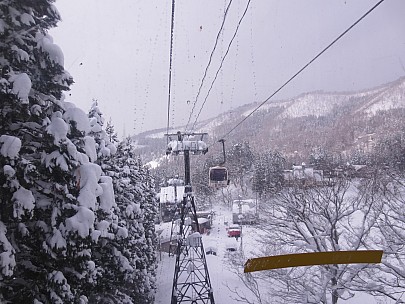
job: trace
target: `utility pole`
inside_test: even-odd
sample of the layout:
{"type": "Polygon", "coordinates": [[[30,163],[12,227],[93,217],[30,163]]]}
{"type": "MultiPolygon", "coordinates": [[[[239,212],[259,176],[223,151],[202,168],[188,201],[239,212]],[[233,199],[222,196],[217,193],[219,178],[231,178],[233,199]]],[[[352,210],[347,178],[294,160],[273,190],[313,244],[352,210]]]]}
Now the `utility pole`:
{"type": "Polygon", "coordinates": [[[192,192],[190,168],[190,153],[195,155],[207,153],[207,145],[202,141],[203,137],[207,133],[184,133],[178,132],[175,134],[166,134],[169,139],[168,148],[165,154],[184,155],[185,179],[185,191],[183,199],[179,204],[180,214],[180,224],[176,252],[176,259],[172,290],[171,304],[185,303],[198,304],[215,304],[213,293],[208,271],[202,239],[199,228],[194,198],[192,192]],[[196,140],[196,136],[201,138],[196,140]]]}

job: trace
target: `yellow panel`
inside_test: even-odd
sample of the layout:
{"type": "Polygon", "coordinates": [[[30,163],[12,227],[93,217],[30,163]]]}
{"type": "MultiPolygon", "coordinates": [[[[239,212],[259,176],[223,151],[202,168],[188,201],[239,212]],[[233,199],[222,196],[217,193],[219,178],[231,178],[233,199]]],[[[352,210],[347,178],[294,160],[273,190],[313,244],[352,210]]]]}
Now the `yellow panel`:
{"type": "Polygon", "coordinates": [[[283,268],[302,266],[309,266],[329,264],[341,264],[364,263],[380,263],[383,252],[382,250],[372,250],[368,251],[346,251],[324,252],[293,254],[273,256],[250,259],[245,263],[244,273],[250,272],[283,268]]]}

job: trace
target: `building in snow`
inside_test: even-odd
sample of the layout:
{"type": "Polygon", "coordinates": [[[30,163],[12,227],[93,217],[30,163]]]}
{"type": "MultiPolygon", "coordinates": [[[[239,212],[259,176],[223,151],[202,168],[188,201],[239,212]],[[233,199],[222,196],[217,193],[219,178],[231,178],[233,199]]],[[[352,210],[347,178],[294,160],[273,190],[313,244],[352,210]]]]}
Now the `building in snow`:
{"type": "Polygon", "coordinates": [[[245,200],[235,200],[233,201],[232,210],[232,219],[234,224],[253,224],[257,222],[257,204],[256,200],[252,199],[247,199],[245,200]]]}
{"type": "Polygon", "coordinates": [[[324,179],[322,170],[316,170],[311,167],[307,167],[304,162],[302,165],[293,165],[291,170],[284,170],[283,175],[284,181],[286,185],[290,185],[299,183],[305,186],[318,185],[322,184],[324,179]]]}
{"type": "Polygon", "coordinates": [[[159,196],[159,216],[162,221],[171,221],[175,215],[178,208],[178,204],[183,200],[185,189],[184,182],[180,179],[174,178],[168,180],[168,186],[161,188],[159,196]]]}

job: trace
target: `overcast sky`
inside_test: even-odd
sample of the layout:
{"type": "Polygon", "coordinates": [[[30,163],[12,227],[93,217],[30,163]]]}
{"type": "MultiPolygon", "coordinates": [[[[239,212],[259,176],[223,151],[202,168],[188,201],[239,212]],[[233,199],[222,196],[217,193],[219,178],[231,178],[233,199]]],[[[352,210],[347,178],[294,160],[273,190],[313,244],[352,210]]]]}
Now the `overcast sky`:
{"type": "MultiPolygon", "coordinates": [[[[167,119],[171,0],[57,0],[56,5],[62,17],[59,27],[51,31],[55,43],[61,47],[65,56],[65,67],[74,78],[75,83],[67,94],[67,99],[88,112],[93,99],[97,99],[107,121],[111,117],[120,136],[167,126],[167,119]]],[[[252,0],[218,78],[201,112],[199,121],[244,104],[263,101],[304,65],[375,4],[378,0],[252,0]]],[[[273,99],[284,99],[315,90],[334,91],[353,91],[377,86],[405,75],[405,0],[386,0],[350,32],[273,99]]],[[[170,125],[176,127],[187,123],[201,80],[222,21],[225,8],[229,0],[176,0],[173,60],[173,76],[170,125]]],[[[240,18],[249,0],[233,0],[225,26],[194,112],[198,113],[240,18]]]]}

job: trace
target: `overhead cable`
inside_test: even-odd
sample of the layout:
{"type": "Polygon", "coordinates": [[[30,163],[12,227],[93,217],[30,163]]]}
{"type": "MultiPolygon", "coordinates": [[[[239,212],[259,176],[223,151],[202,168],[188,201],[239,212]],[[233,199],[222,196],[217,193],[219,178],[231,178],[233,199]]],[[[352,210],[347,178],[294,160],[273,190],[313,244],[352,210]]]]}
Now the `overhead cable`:
{"type": "Polygon", "coordinates": [[[217,34],[214,46],[211,52],[208,63],[206,67],[195,99],[193,102],[193,106],[189,116],[188,121],[186,125],[185,130],[187,130],[187,128],[191,120],[192,115],[194,111],[196,104],[201,93],[201,90],[205,81],[209,67],[212,61],[213,55],[215,51],[218,44],[220,35],[223,30],[226,18],[230,7],[233,0],[230,0],[224,12],[224,15],[221,26],[217,34]]]}
{"type": "Polygon", "coordinates": [[[212,81],[209,89],[206,96],[205,96],[203,104],[202,104],[191,129],[192,130],[194,129],[196,125],[203,108],[205,105],[211,91],[218,76],[220,71],[221,71],[224,61],[228,54],[231,46],[238,32],[240,26],[248,10],[251,0],[248,0],[246,7],[238,23],[233,36],[229,43],[226,51],[222,59],[219,67],[216,72],[214,79],[212,81]]]}
{"type": "Polygon", "coordinates": [[[169,133],[170,117],[171,96],[171,90],[172,72],[172,68],[173,40],[174,34],[173,36],[174,30],[174,20],[175,4],[175,0],[172,0],[172,4],[171,25],[171,29],[170,50],[169,68],[168,87],[168,93],[167,114],[167,134],[169,133]]]}
{"type": "Polygon", "coordinates": [[[275,95],[279,92],[288,84],[309,66],[315,61],[333,45],[339,40],[353,28],[369,14],[381,4],[386,0],[381,0],[378,2],[355,22],[327,46],[305,65],[300,69],[281,86],[260,104],[246,116],[237,124],[229,131],[221,137],[223,139],[227,137],[236,129],[250,117],[266,103],[275,95]]]}

